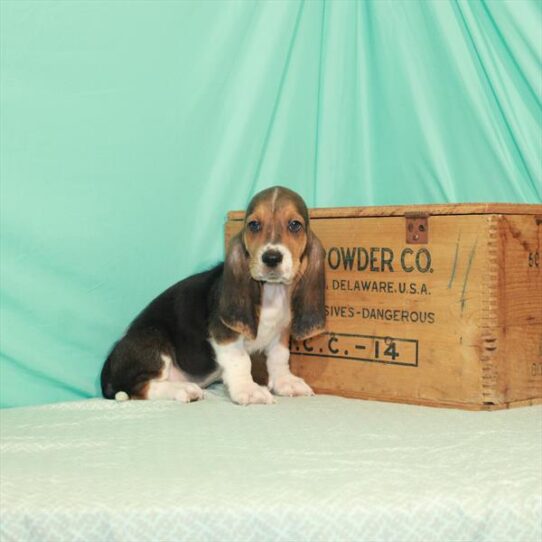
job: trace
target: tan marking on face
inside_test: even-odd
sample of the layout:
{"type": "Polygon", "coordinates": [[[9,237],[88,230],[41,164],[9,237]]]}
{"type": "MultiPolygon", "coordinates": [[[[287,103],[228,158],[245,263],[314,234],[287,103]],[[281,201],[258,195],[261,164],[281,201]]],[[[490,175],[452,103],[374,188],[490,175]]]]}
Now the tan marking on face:
{"type": "Polygon", "coordinates": [[[307,225],[301,214],[293,203],[288,202],[276,210],[275,216],[277,225],[279,230],[280,239],[274,241],[280,243],[287,247],[291,254],[295,273],[296,274],[300,264],[302,255],[304,253],[307,241],[307,225]],[[293,232],[289,230],[289,224],[294,221],[301,223],[302,227],[298,232],[293,232]]]}

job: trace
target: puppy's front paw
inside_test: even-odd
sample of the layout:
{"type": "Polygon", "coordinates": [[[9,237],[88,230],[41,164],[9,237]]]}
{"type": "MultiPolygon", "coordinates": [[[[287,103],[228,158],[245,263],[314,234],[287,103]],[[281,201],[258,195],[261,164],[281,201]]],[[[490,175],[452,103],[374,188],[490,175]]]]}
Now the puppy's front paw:
{"type": "Polygon", "coordinates": [[[274,398],[267,387],[261,386],[253,382],[248,382],[241,384],[237,384],[234,386],[229,386],[229,393],[232,400],[234,402],[241,405],[256,404],[271,404],[275,402],[274,398]]]}
{"type": "Polygon", "coordinates": [[[310,396],[314,395],[313,390],[307,385],[303,379],[290,373],[277,378],[275,381],[270,381],[270,389],[276,394],[282,396],[310,396]]]}

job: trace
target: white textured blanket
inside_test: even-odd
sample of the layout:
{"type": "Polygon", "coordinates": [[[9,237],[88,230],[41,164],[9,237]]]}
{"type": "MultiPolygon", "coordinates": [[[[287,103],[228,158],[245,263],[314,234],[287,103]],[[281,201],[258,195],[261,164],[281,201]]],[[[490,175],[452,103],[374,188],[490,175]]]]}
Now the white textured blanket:
{"type": "Polygon", "coordinates": [[[101,399],[1,411],[0,541],[5,542],[142,541],[256,541],[401,541],[516,541],[541,542],[542,536],[542,407],[493,412],[468,412],[353,400],[327,396],[293,399],[279,397],[277,405],[241,407],[230,403],[221,386],[215,386],[202,402],[185,405],[169,402],[109,402],[101,399]]]}

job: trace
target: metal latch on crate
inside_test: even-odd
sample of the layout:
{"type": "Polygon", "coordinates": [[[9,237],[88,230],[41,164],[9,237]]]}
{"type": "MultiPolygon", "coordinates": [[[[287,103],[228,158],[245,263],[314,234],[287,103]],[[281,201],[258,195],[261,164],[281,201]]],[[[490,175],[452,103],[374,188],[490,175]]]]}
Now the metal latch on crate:
{"type": "Polygon", "coordinates": [[[428,223],[429,213],[405,213],[406,225],[406,244],[424,244],[428,243],[429,227],[428,223]]]}

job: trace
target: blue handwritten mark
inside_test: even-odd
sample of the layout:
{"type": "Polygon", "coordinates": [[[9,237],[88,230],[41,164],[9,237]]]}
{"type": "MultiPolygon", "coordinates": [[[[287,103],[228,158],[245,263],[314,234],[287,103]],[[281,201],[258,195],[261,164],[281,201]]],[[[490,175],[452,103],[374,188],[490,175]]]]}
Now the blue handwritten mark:
{"type": "Polygon", "coordinates": [[[476,250],[478,240],[477,238],[474,244],[469,255],[469,258],[465,274],[461,296],[460,303],[461,301],[461,312],[463,312],[465,306],[466,300],[465,294],[467,289],[468,279],[473,260],[476,250]]]}
{"type": "Polygon", "coordinates": [[[450,289],[454,280],[455,276],[457,263],[458,259],[459,248],[460,242],[461,234],[459,231],[458,235],[455,252],[454,257],[451,274],[450,279],[448,285],[448,289],[450,289]]]}

